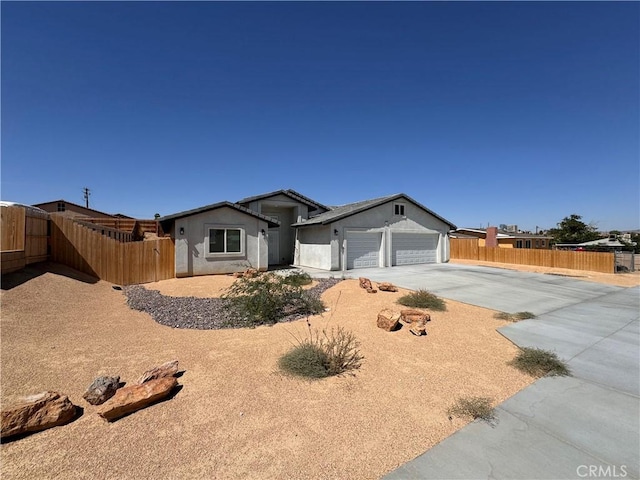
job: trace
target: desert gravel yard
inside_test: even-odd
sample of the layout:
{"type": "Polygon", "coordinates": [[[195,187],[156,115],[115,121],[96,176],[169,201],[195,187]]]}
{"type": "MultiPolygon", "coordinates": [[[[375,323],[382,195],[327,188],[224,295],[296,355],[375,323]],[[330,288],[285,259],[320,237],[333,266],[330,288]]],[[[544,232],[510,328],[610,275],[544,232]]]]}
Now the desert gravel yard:
{"type": "MultiPolygon", "coordinates": [[[[449,419],[446,410],[460,396],[489,396],[498,404],[534,381],[506,364],[518,350],[495,330],[507,323],[493,318],[493,311],[447,300],[447,312],[432,312],[427,337],[414,337],[406,328],[390,333],[376,327],[377,313],[384,308],[401,308],[394,302],[405,292],[368,294],[353,280],[342,281],[321,294],[330,311],[309,319],[313,328],[345,327],[358,337],[365,360],[355,376],[335,377],[312,382],[284,376],[277,371],[277,359],[307,333],[305,320],[252,329],[195,330],[174,328],[156,323],[149,314],[129,309],[125,294],[108,283],[89,279],[61,266],[49,264],[50,272],[31,266],[26,272],[3,278],[1,329],[1,406],[8,406],[23,396],[47,390],[62,392],[85,411],[75,422],[0,445],[2,478],[145,479],[209,478],[230,479],[376,479],[417,456],[465,425],[467,420],[449,419]],[[108,424],[81,397],[87,386],[99,375],[119,375],[124,382],[134,382],[145,369],[177,358],[184,373],[178,380],[183,387],[173,398],[108,424]]],[[[144,286],[166,296],[217,297],[233,280],[225,275],[162,281],[144,286]]]]}

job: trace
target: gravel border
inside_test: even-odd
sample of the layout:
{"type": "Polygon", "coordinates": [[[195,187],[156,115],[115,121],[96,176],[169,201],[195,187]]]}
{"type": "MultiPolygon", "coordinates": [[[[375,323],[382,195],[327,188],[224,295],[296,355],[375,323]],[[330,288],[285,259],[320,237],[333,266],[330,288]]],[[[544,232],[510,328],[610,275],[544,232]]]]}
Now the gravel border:
{"type": "MultiPolygon", "coordinates": [[[[223,300],[219,298],[177,297],[166,296],[155,290],[149,290],[140,285],[133,285],[122,288],[127,298],[127,304],[131,309],[148,313],[157,323],[174,328],[210,330],[229,328],[245,328],[245,325],[234,327],[229,320],[223,308],[223,300]]],[[[340,278],[329,278],[327,279],[317,279],[318,284],[306,291],[311,295],[319,297],[325,291],[340,282],[340,278]]],[[[279,322],[290,322],[304,317],[307,315],[294,314],[283,318],[279,322]]]]}

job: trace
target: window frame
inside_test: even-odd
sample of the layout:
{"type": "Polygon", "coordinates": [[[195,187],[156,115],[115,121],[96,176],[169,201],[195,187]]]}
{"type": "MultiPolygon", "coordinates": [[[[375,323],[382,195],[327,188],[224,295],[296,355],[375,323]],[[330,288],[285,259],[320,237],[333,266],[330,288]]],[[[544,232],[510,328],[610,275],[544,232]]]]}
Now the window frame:
{"type": "Polygon", "coordinates": [[[245,229],[241,226],[233,225],[217,225],[207,224],[205,227],[205,253],[206,257],[211,257],[215,258],[224,257],[236,257],[245,255],[246,233],[245,229]],[[220,252],[212,252],[210,240],[211,238],[211,230],[220,230],[224,231],[224,251],[220,252]],[[228,252],[228,231],[239,231],[239,236],[240,250],[236,252],[237,251],[228,252]]]}
{"type": "Polygon", "coordinates": [[[393,205],[393,212],[394,216],[398,216],[405,217],[406,215],[406,204],[402,202],[394,202],[393,205]]]}

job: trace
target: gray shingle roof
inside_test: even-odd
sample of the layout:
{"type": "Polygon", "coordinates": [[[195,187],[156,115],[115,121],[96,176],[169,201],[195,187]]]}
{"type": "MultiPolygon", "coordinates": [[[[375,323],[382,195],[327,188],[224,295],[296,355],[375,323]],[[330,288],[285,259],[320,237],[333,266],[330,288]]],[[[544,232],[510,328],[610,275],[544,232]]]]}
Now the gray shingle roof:
{"type": "Polygon", "coordinates": [[[391,201],[402,198],[412,203],[450,226],[450,228],[455,229],[455,225],[419,203],[407,195],[402,193],[362,201],[340,206],[334,207],[329,211],[313,217],[303,222],[294,223],[292,226],[297,227],[302,227],[314,225],[325,225],[333,222],[367,210],[391,201]]]}
{"type": "Polygon", "coordinates": [[[267,222],[269,226],[276,227],[280,225],[280,222],[268,216],[256,212],[240,205],[226,201],[213,204],[165,216],[159,218],[158,221],[163,222],[169,221],[189,216],[224,207],[228,207],[234,209],[251,216],[258,218],[267,222]]]}

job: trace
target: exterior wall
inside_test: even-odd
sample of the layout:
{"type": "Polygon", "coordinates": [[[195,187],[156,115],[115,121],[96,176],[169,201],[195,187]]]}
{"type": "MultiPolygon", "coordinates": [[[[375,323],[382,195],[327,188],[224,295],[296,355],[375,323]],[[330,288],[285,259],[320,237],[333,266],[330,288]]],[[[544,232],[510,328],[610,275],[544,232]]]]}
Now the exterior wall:
{"type": "Polygon", "coordinates": [[[201,275],[230,273],[244,270],[248,268],[255,268],[263,271],[267,269],[268,261],[268,251],[267,238],[261,233],[268,228],[266,222],[228,207],[223,207],[214,210],[176,219],[171,234],[175,241],[176,276],[181,277],[201,275]],[[244,229],[244,251],[240,254],[227,254],[211,255],[207,253],[206,237],[208,236],[208,229],[217,227],[235,227],[244,229]],[[180,234],[180,228],[184,228],[184,235],[180,234]]]}
{"type": "Polygon", "coordinates": [[[294,223],[308,218],[308,206],[297,201],[283,194],[278,194],[271,197],[254,201],[247,204],[247,208],[267,216],[277,216],[281,224],[280,226],[269,230],[277,230],[279,233],[279,263],[284,264],[294,264],[295,236],[295,229],[290,226],[294,223]]]}
{"type": "Polygon", "coordinates": [[[311,227],[298,229],[298,237],[296,241],[296,252],[295,265],[304,266],[326,270],[334,270],[337,268],[332,268],[332,250],[331,231],[328,226],[311,227]]]}
{"type": "Polygon", "coordinates": [[[438,247],[438,263],[447,262],[449,258],[449,243],[448,234],[450,226],[408,201],[392,201],[332,223],[330,227],[331,239],[331,270],[346,270],[346,230],[358,230],[372,232],[383,232],[381,254],[383,266],[391,266],[392,232],[417,232],[439,234],[438,247]],[[394,203],[403,203],[405,207],[405,216],[394,215],[394,203]],[[338,235],[334,236],[334,230],[338,230],[338,235]]]}

